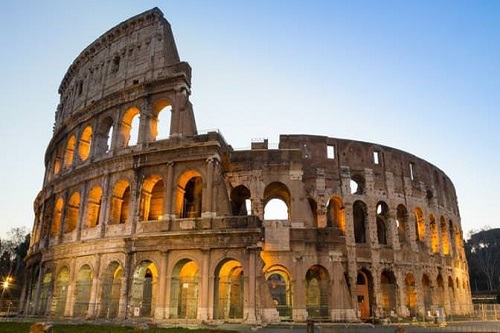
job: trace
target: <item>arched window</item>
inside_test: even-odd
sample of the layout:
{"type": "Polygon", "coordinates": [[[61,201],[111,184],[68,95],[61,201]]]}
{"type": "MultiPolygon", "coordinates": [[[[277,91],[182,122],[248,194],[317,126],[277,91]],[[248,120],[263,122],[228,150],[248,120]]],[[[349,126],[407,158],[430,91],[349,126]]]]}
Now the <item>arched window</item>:
{"type": "Polygon", "coordinates": [[[226,319],[243,318],[244,294],[244,277],[243,266],[239,261],[232,259],[227,259],[217,266],[215,279],[216,283],[215,288],[215,294],[214,315],[215,319],[226,319]]]}
{"type": "Polygon", "coordinates": [[[389,220],[389,210],[388,205],[384,202],[379,202],[377,205],[376,211],[377,233],[378,243],[381,244],[386,245],[387,243],[387,224],[389,220]]]}
{"type": "Polygon", "coordinates": [[[156,302],[155,298],[157,285],[158,271],[155,264],[149,261],[142,261],[136,268],[133,274],[132,288],[131,293],[132,296],[131,301],[131,307],[140,309],[139,316],[144,317],[152,317],[155,307],[156,302]]]}
{"type": "Polygon", "coordinates": [[[53,162],[53,174],[55,175],[59,173],[61,169],[62,159],[63,151],[62,153],[61,143],[57,148],[57,150],[56,150],[53,162]]]}
{"type": "Polygon", "coordinates": [[[112,144],[113,136],[113,118],[109,117],[106,117],[99,122],[99,127],[97,127],[95,147],[95,151],[97,156],[101,156],[111,150],[113,146],[112,144]]]}
{"type": "Polygon", "coordinates": [[[248,209],[250,205],[250,201],[251,195],[250,191],[247,187],[243,185],[239,185],[232,190],[230,195],[231,201],[232,212],[233,216],[246,216],[251,214],[251,209],[248,209]]]}
{"type": "Polygon", "coordinates": [[[408,273],[405,278],[406,290],[406,301],[405,303],[409,311],[411,316],[415,316],[416,314],[417,306],[416,308],[417,302],[417,293],[414,276],[410,273],[408,273]]]}
{"type": "Polygon", "coordinates": [[[414,210],[415,226],[416,236],[416,240],[421,242],[425,242],[426,235],[425,224],[425,220],[422,212],[420,208],[416,207],[414,210]]]}
{"type": "Polygon", "coordinates": [[[280,182],[272,182],[266,186],[264,193],[264,219],[271,220],[289,220],[291,216],[290,208],[291,198],[290,192],[286,185],[280,182]]]}
{"type": "Polygon", "coordinates": [[[101,206],[102,190],[100,186],[94,186],[88,193],[86,209],[86,216],[85,223],[86,227],[91,228],[95,227],[99,222],[100,208],[101,206]]]}
{"type": "Polygon", "coordinates": [[[113,194],[111,200],[111,209],[110,224],[121,224],[126,223],[129,219],[130,193],[130,186],[127,180],[121,180],[117,181],[113,189],[113,194]]]}
{"type": "Polygon", "coordinates": [[[160,176],[156,175],[147,178],[143,183],[141,196],[142,196],[141,202],[142,214],[142,220],[148,221],[153,220],[157,220],[161,219],[163,213],[164,193],[164,183],[160,176]]]}
{"type": "Polygon", "coordinates": [[[353,175],[351,178],[350,182],[351,194],[357,194],[359,195],[364,194],[365,190],[365,178],[360,175],[353,175]]]}
{"type": "Polygon", "coordinates": [[[406,236],[406,226],[408,217],[408,213],[406,207],[403,205],[398,205],[397,209],[396,224],[399,240],[401,244],[406,242],[407,237],[406,236]]]}
{"type": "Polygon", "coordinates": [[[446,221],[445,220],[443,216],[441,216],[440,220],[441,238],[442,246],[442,250],[444,255],[449,255],[450,253],[450,239],[449,232],[446,221]]]}
{"type": "Polygon", "coordinates": [[[185,259],[178,262],[175,266],[172,273],[171,286],[170,314],[171,318],[193,319],[197,319],[197,314],[200,289],[200,270],[196,262],[188,259],[185,259]]]}
{"type": "Polygon", "coordinates": [[[79,157],[81,161],[84,161],[89,157],[90,153],[91,146],[92,140],[92,128],[91,126],[87,126],[83,131],[80,136],[80,139],[78,145],[78,151],[79,157]]]}
{"type": "Polygon", "coordinates": [[[430,214],[429,219],[430,223],[431,241],[431,250],[434,254],[439,252],[439,233],[437,224],[434,216],[430,214]]]}
{"type": "Polygon", "coordinates": [[[358,200],[358,201],[354,202],[353,207],[353,215],[354,235],[356,243],[366,243],[367,239],[366,238],[366,206],[363,202],[358,200]]]}
{"type": "Polygon", "coordinates": [[[330,198],[327,208],[327,226],[332,227],[339,231],[341,235],[345,235],[345,212],[343,204],[341,198],[337,197],[338,196],[334,196],[330,198]]]}
{"type": "Polygon", "coordinates": [[[315,264],[314,266],[310,267],[306,273],[306,307],[308,315],[308,318],[329,318],[329,306],[330,292],[329,288],[330,284],[330,277],[327,270],[323,267],[315,264]]]}
{"type": "Polygon", "coordinates": [[[121,124],[120,135],[122,142],[121,147],[135,146],[138,142],[139,128],[140,123],[139,116],[140,112],[138,108],[132,107],[127,110],[124,114],[121,124]]]}
{"type": "Polygon", "coordinates": [[[152,111],[153,117],[150,124],[150,130],[152,137],[152,141],[157,140],[167,139],[169,137],[170,129],[170,123],[171,113],[172,109],[170,101],[166,99],[161,99],[154,104],[152,111]]]}
{"type": "Polygon", "coordinates": [[[63,204],[64,202],[62,198],[58,198],[54,207],[52,218],[51,231],[51,235],[54,236],[58,235],[60,231],[61,222],[63,209],[63,204]]]}
{"type": "Polygon", "coordinates": [[[75,135],[71,135],[67,142],[66,149],[65,147],[64,162],[64,168],[70,167],[72,165],[74,157],[74,153],[76,141],[76,139],[75,135]]]}
{"type": "Polygon", "coordinates": [[[80,196],[78,192],[74,192],[71,196],[68,202],[64,226],[64,232],[66,233],[71,232],[76,229],[78,223],[78,219],[80,206],[80,196]]]}
{"type": "Polygon", "coordinates": [[[176,198],[176,209],[177,215],[181,218],[192,218],[201,217],[202,209],[203,180],[198,171],[190,170],[183,173],[179,179],[177,187],[176,198]]]}

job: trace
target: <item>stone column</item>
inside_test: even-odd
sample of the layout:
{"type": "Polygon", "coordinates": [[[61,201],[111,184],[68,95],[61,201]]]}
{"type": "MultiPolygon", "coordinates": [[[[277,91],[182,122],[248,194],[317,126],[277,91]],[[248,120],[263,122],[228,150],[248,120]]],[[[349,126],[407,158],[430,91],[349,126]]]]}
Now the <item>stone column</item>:
{"type": "Polygon", "coordinates": [[[100,229],[100,237],[102,238],[105,236],[106,226],[111,219],[110,214],[111,216],[111,211],[109,207],[112,206],[113,194],[110,190],[110,175],[106,174],[103,181],[103,191],[101,199],[101,204],[98,222],[98,226],[100,229]]]}
{"type": "Polygon", "coordinates": [[[66,305],[64,313],[64,316],[72,317],[73,315],[74,303],[74,292],[76,280],[75,275],[76,264],[76,260],[74,257],[71,261],[70,266],[70,280],[68,285],[68,289],[66,299],[66,305]]]}
{"type": "Polygon", "coordinates": [[[129,300],[128,293],[130,288],[130,282],[133,278],[133,272],[131,271],[133,254],[127,253],[125,257],[123,272],[123,275],[121,279],[121,285],[119,305],[119,312],[117,317],[120,319],[129,319],[133,314],[129,309],[129,300]]]}
{"type": "Polygon", "coordinates": [[[100,307],[98,303],[99,298],[98,294],[100,287],[100,272],[101,258],[101,254],[97,253],[95,260],[95,268],[93,274],[92,283],[90,291],[89,306],[87,316],[87,318],[95,318],[98,312],[98,308],[100,307]]]}
{"type": "Polygon", "coordinates": [[[210,274],[209,272],[210,262],[210,250],[202,250],[203,260],[201,269],[202,269],[200,295],[198,310],[197,317],[198,320],[209,320],[209,299],[214,298],[210,294],[209,278],[210,274]]]}
{"type": "Polygon", "coordinates": [[[168,162],[167,177],[165,189],[166,191],[165,196],[164,207],[165,217],[170,220],[175,219],[175,213],[174,209],[175,205],[173,201],[175,197],[176,185],[174,182],[174,166],[175,168],[174,162],[168,162]]]}
{"type": "Polygon", "coordinates": [[[170,288],[166,288],[166,279],[167,273],[168,257],[169,251],[161,252],[161,256],[160,269],[158,281],[159,286],[158,291],[158,297],[159,303],[155,310],[155,316],[154,314],[155,319],[165,319],[167,314],[166,299],[166,290],[170,288]]]}
{"type": "Polygon", "coordinates": [[[256,315],[256,304],[255,300],[256,296],[256,266],[256,255],[257,249],[253,248],[249,248],[246,252],[247,262],[247,273],[244,277],[245,284],[244,287],[245,300],[244,305],[244,312],[245,322],[248,324],[253,324],[257,322],[256,315]]]}
{"type": "Polygon", "coordinates": [[[292,317],[295,322],[303,322],[307,320],[307,314],[305,294],[306,292],[306,284],[304,267],[303,258],[301,255],[293,256],[294,268],[294,276],[291,282],[294,287],[294,297],[292,309],[292,317]]]}
{"type": "Polygon", "coordinates": [[[80,193],[80,208],[78,213],[79,213],[76,229],[76,241],[79,241],[81,237],[81,231],[86,220],[87,213],[88,207],[88,184],[86,181],[83,185],[83,188],[80,193]]]}
{"type": "Polygon", "coordinates": [[[207,175],[205,191],[202,200],[203,200],[202,207],[202,217],[213,217],[213,208],[212,210],[213,202],[212,198],[213,190],[214,164],[218,161],[215,157],[209,157],[206,161],[206,171],[207,175]]]}

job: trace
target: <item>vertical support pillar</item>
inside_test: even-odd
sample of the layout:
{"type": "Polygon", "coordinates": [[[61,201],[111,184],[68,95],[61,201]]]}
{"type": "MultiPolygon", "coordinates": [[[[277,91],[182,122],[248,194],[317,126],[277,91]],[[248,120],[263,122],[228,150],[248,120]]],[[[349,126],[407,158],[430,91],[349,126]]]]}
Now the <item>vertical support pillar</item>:
{"type": "Polygon", "coordinates": [[[203,200],[202,207],[203,205],[202,212],[202,217],[213,217],[214,213],[212,208],[213,204],[212,195],[213,197],[213,186],[214,168],[214,164],[217,163],[217,159],[214,155],[206,160],[206,168],[207,174],[206,187],[205,194],[202,199],[203,200]]]}
{"type": "Polygon", "coordinates": [[[129,296],[128,298],[129,289],[131,289],[131,284],[130,282],[133,278],[133,272],[131,272],[132,264],[132,258],[133,254],[127,252],[125,259],[125,265],[123,269],[123,274],[121,284],[119,307],[118,318],[123,320],[124,319],[129,319],[133,314],[129,309],[129,296]]]}
{"type": "Polygon", "coordinates": [[[87,318],[95,318],[97,313],[99,313],[99,300],[98,293],[100,285],[99,281],[100,277],[101,254],[97,253],[95,260],[95,268],[93,273],[92,282],[90,293],[89,304],[87,318]]]}
{"type": "Polygon", "coordinates": [[[165,188],[166,194],[165,192],[164,210],[166,219],[172,220],[175,216],[174,208],[174,204],[173,200],[175,196],[173,195],[176,191],[176,187],[174,183],[174,162],[168,162],[167,179],[165,188]]]}
{"type": "Polygon", "coordinates": [[[100,228],[100,236],[102,239],[105,235],[106,227],[108,221],[111,221],[111,213],[110,204],[112,207],[113,194],[110,190],[110,175],[106,174],[104,178],[103,187],[103,191],[101,199],[101,204],[98,223],[98,227],[100,228]]]}
{"type": "Polygon", "coordinates": [[[209,285],[209,280],[210,254],[210,250],[202,250],[203,256],[201,282],[201,289],[199,294],[200,296],[198,309],[197,314],[197,319],[202,321],[209,320],[209,299],[214,298],[210,294],[211,289],[209,285]]]}
{"type": "Polygon", "coordinates": [[[165,319],[167,318],[166,295],[166,290],[170,288],[166,288],[167,264],[168,266],[168,251],[164,251],[166,252],[161,252],[161,256],[160,269],[158,281],[159,286],[157,299],[159,300],[158,305],[155,309],[155,313],[154,315],[155,319],[165,319]]]}
{"type": "Polygon", "coordinates": [[[80,193],[80,206],[77,223],[76,230],[76,241],[79,241],[81,237],[81,231],[83,227],[84,222],[86,219],[86,215],[89,213],[87,212],[88,206],[88,184],[89,183],[85,182],[82,190],[80,193]]]}
{"type": "Polygon", "coordinates": [[[245,296],[244,309],[244,316],[246,324],[253,324],[257,322],[256,315],[256,256],[256,248],[247,248],[247,271],[248,273],[245,277],[244,282],[245,280],[244,291],[245,296]]]}

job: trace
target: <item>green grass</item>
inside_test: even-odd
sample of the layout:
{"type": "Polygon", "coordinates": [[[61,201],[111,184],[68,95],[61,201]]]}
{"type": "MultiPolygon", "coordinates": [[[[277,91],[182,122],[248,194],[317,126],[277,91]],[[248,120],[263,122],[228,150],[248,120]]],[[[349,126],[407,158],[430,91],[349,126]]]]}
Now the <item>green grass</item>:
{"type": "MultiPolygon", "coordinates": [[[[134,327],[112,326],[82,325],[65,325],[55,324],[53,327],[53,333],[120,333],[141,332],[139,331],[134,331],[134,327]]],[[[153,328],[142,332],[151,333],[222,333],[220,332],[229,333],[238,333],[235,331],[218,330],[198,329],[172,328],[153,328]]],[[[0,322],[0,333],[28,333],[32,323],[20,322],[0,322]]]]}

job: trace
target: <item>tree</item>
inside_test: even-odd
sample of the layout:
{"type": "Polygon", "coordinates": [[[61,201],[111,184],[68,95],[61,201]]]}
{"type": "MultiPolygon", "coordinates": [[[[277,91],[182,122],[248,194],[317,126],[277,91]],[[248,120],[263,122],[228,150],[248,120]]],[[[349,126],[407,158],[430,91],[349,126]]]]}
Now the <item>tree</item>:
{"type": "Polygon", "coordinates": [[[472,234],[466,244],[467,253],[467,257],[469,265],[470,277],[485,282],[488,291],[492,291],[499,287],[500,267],[500,228],[494,229],[484,229],[476,233],[472,234]]]}

